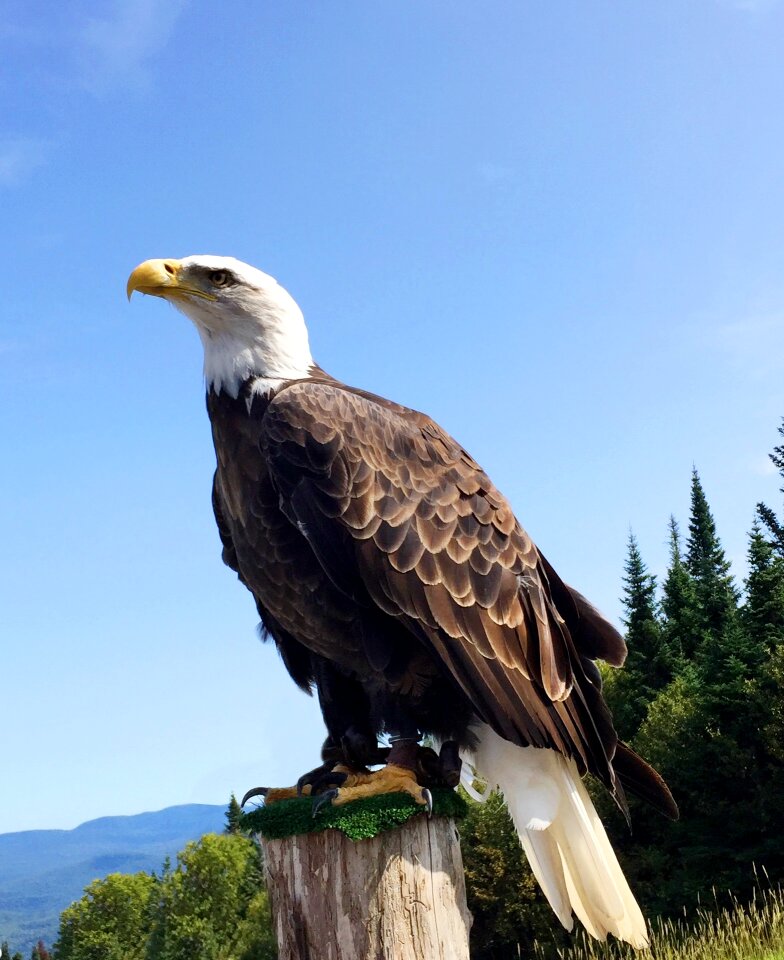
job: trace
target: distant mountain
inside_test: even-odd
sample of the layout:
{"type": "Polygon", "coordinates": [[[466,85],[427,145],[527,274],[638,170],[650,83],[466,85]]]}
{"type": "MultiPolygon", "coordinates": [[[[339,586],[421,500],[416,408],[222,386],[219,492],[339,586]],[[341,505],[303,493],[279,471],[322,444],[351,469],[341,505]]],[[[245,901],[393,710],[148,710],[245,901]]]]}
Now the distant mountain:
{"type": "Polygon", "coordinates": [[[59,915],[70,903],[81,897],[84,887],[94,880],[115,872],[160,871],[165,857],[173,858],[188,842],[211,832],[221,832],[225,824],[225,807],[196,804],[189,804],[131,816],[106,817],[86,822],[71,830],[39,830],[0,834],[0,942],[7,939],[12,951],[19,950],[27,957],[38,938],[50,946],[56,938],[59,915]]]}

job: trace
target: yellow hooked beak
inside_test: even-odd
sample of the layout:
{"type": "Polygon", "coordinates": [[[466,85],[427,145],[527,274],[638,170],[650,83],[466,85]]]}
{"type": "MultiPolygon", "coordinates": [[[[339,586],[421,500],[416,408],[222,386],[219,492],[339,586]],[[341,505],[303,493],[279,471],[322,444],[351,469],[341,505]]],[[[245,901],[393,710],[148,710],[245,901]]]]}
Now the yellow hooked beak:
{"type": "Polygon", "coordinates": [[[192,281],[187,281],[183,275],[183,266],[180,260],[172,259],[149,259],[135,268],[128,279],[126,291],[129,301],[134,291],[167,299],[182,299],[190,297],[197,297],[213,301],[217,299],[214,295],[200,288],[192,281]]]}

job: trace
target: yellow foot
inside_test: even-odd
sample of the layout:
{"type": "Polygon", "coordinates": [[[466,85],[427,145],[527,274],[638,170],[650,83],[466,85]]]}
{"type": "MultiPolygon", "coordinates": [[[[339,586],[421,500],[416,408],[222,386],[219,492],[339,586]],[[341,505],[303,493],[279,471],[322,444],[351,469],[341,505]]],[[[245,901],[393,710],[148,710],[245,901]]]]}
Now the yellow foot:
{"type": "Polygon", "coordinates": [[[321,808],[329,804],[337,806],[368,797],[399,792],[407,793],[419,804],[427,809],[429,815],[432,811],[432,796],[429,790],[423,787],[418,783],[412,770],[393,764],[388,764],[380,770],[370,773],[350,775],[341,787],[324,792],[314,800],[313,813],[314,817],[321,808]]]}
{"type": "MultiPolygon", "coordinates": [[[[253,788],[246,793],[243,798],[240,805],[242,808],[251,799],[257,797],[263,797],[265,805],[274,802],[285,799],[294,798],[298,796],[297,786],[293,787],[277,788],[260,787],[253,788]]],[[[302,793],[309,795],[310,791],[309,785],[302,793]]]]}
{"type": "Polygon", "coordinates": [[[259,787],[249,790],[242,799],[241,806],[254,797],[263,797],[265,805],[282,800],[319,794],[328,786],[348,784],[352,785],[357,782],[361,782],[368,774],[357,773],[344,764],[326,764],[303,776],[296,786],[279,788],[267,787],[259,787]]]}

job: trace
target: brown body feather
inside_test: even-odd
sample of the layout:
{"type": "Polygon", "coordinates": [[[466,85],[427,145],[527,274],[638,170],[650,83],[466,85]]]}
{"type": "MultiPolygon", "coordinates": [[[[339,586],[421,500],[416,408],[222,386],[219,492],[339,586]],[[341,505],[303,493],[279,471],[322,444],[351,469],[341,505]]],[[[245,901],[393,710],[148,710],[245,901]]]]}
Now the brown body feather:
{"type": "MultiPolygon", "coordinates": [[[[236,400],[210,392],[208,402],[218,460],[213,497],[226,559],[255,596],[263,622],[276,641],[290,671],[302,686],[318,681],[319,670],[333,670],[355,682],[365,695],[370,726],[379,731],[404,715],[422,731],[470,742],[470,722],[482,719],[513,744],[554,748],[600,778],[623,806],[623,794],[612,765],[618,744],[593,662],[598,657],[619,665],[626,655],[623,640],[581,595],[564,585],[515,518],[509,504],[467,452],[427,416],[339,383],[318,371],[313,378],[288,383],[270,396],[253,395],[249,384],[236,400]]],[[[671,814],[673,805],[665,785],[627,748],[622,748],[624,781],[671,814]]]]}

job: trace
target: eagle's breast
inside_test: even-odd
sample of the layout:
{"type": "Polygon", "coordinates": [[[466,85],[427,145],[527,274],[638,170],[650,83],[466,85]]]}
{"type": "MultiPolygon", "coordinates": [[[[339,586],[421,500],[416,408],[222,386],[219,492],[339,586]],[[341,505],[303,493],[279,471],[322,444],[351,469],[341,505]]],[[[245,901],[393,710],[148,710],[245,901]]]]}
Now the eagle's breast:
{"type": "Polygon", "coordinates": [[[337,655],[346,669],[361,673],[367,670],[357,638],[358,627],[356,611],[347,605],[325,573],[309,545],[303,531],[284,514],[280,506],[280,496],[272,481],[260,444],[263,416],[270,399],[258,394],[248,404],[241,394],[237,399],[211,392],[207,398],[217,462],[215,487],[224,521],[228,526],[239,575],[256,598],[262,617],[266,615],[315,653],[335,661],[337,655]]]}

